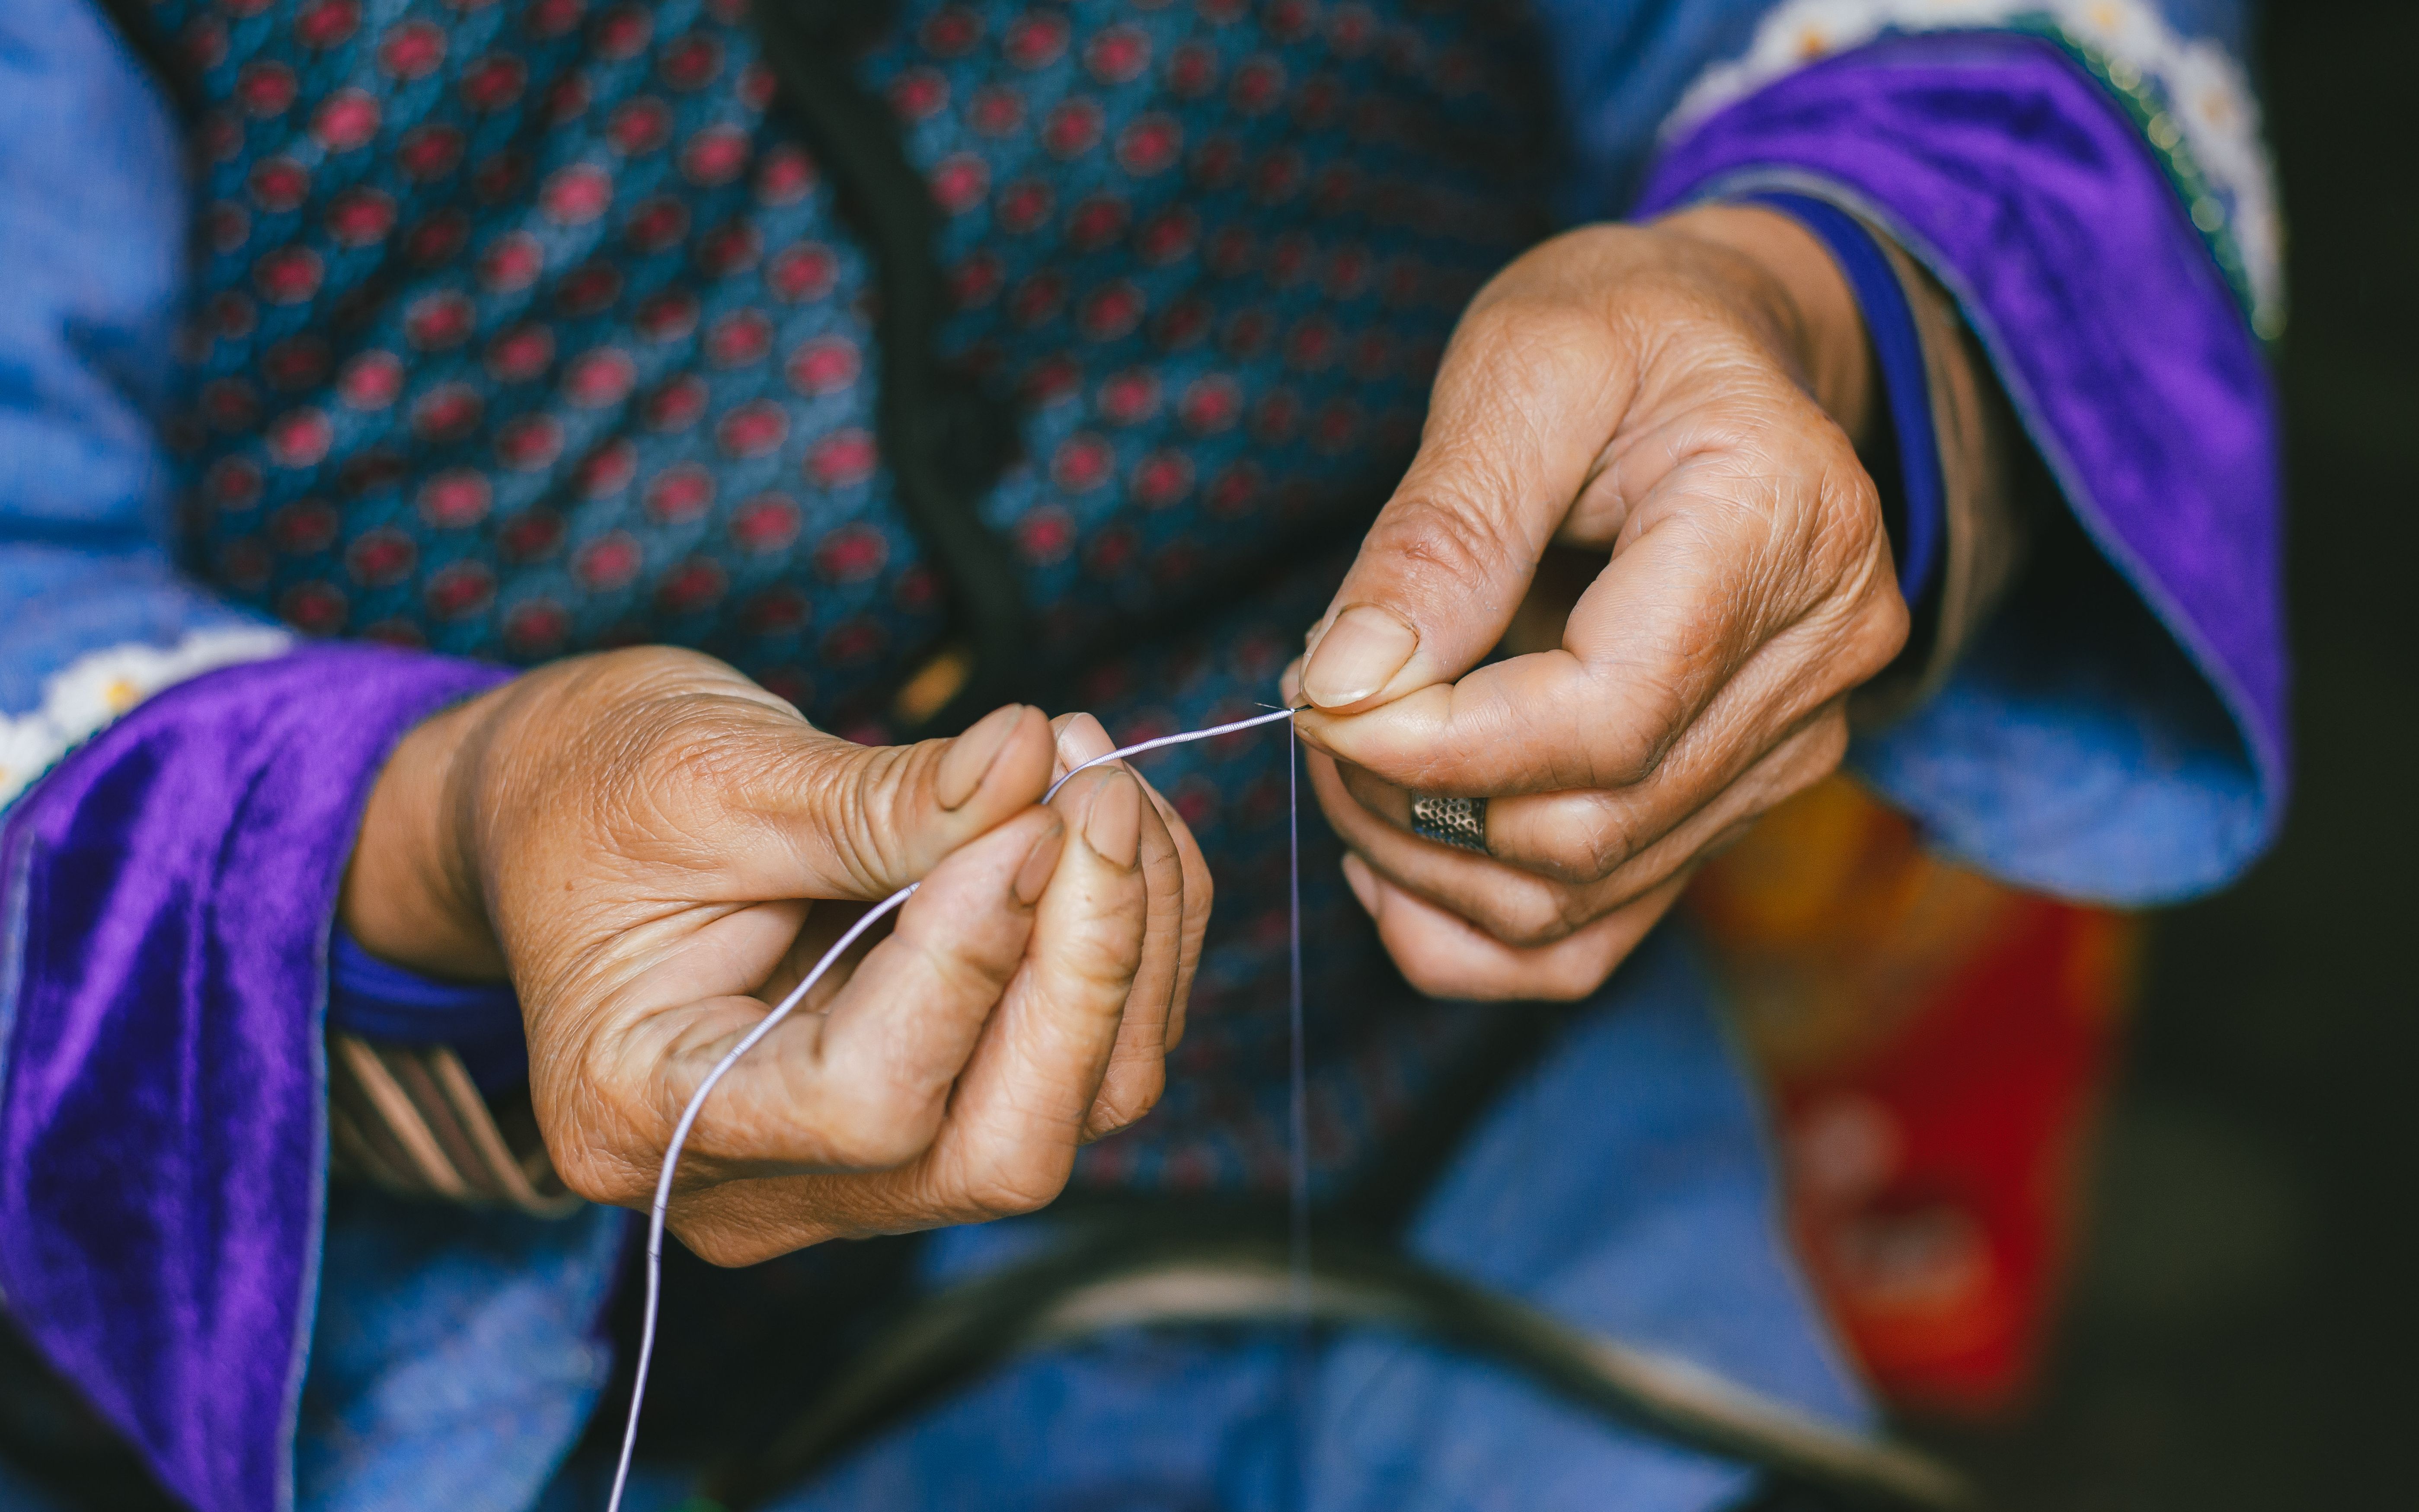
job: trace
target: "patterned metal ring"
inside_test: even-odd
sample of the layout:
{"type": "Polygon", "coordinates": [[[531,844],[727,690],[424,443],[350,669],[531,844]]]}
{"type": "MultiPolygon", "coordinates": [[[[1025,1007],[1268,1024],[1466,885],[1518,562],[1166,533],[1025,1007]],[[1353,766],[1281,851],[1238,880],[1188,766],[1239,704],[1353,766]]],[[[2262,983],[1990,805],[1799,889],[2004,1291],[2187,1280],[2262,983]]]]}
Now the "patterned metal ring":
{"type": "Polygon", "coordinates": [[[1414,793],[1410,801],[1411,831],[1425,839],[1482,854],[1487,853],[1487,798],[1456,797],[1414,793]]]}

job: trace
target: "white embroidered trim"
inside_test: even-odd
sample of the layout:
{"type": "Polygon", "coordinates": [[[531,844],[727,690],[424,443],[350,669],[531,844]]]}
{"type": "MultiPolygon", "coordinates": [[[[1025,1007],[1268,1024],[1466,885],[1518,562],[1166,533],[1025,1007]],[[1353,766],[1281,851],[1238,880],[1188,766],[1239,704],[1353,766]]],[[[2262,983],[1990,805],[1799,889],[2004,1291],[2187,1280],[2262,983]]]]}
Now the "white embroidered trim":
{"type": "Polygon", "coordinates": [[[2147,112],[2146,132],[2159,152],[2185,156],[2210,188],[2187,207],[2196,224],[2207,235],[2229,233],[2249,291],[2254,325],[2264,337],[2281,332],[2284,310],[2283,232],[2273,169],[2263,142],[2256,96],[2241,65],[2212,40],[2181,38],[2154,7],[2140,0],[1786,0],[1765,16],[1743,56],[1707,70],[1691,85],[1663,130],[1667,139],[1778,78],[1888,33],[1989,29],[2031,23],[2053,30],[2105,70],[2109,82],[2147,112]]]}
{"type": "Polygon", "coordinates": [[[41,706],[18,717],[0,717],[0,808],[8,804],[68,753],[148,697],[171,686],[216,668],[281,656],[294,643],[288,633],[265,626],[194,631],[171,648],[135,642],[110,647],[80,656],[44,681],[41,706]]]}

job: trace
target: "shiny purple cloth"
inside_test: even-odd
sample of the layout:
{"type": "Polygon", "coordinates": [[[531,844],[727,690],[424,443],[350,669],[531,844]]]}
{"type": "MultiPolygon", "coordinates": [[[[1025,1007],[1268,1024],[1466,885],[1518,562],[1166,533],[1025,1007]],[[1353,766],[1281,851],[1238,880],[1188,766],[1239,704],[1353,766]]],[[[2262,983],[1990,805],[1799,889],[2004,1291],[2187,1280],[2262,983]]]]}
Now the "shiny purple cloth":
{"type": "Polygon", "coordinates": [[[424,717],[505,676],[477,664],[366,646],[323,646],[203,675],[145,702],[45,779],[11,812],[5,833],[15,991],[5,1103],[0,1103],[0,1280],[12,1319],[143,1452],[165,1485],[204,1511],[276,1506],[291,1474],[290,1430],[313,1294],[325,1180],[322,1019],[334,899],[370,783],[395,740],[424,717]]]}
{"type": "Polygon", "coordinates": [[[1637,213],[1763,187],[1812,193],[1870,215],[1954,293],[2078,518],[2215,686],[2251,748],[2272,810],[2288,785],[2287,675],[2281,592],[2280,467],[2274,393],[2256,337],[2147,144],[2112,98],[2051,43],[2011,34],[1903,38],[1857,51],[1786,76],[1715,116],[1670,150],[1653,174],[1637,213]]]}

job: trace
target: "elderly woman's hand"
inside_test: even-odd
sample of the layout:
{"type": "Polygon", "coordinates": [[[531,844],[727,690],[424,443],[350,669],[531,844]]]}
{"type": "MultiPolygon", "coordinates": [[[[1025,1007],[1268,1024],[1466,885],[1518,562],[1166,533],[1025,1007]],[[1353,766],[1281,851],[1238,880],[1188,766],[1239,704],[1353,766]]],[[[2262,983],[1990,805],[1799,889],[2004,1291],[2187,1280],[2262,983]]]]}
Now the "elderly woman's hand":
{"type": "Polygon", "coordinates": [[[1513,264],[1477,296],[1445,353],[1419,455],[1370,533],[1289,681],[1313,708],[1300,719],[1320,803],[1348,847],[1347,876],[1408,980],[1438,996],[1570,998],[1592,993],[1670,905],[1699,856],[1838,763],[1845,743],[1844,696],[1889,662],[1907,625],[1874,489],[1853,448],[1868,405],[1869,358],[1853,298],[1819,243],[1786,217],[1758,208],[1690,210],[1654,225],[1594,227],[1555,239],[1513,264]],[[1582,583],[1549,609],[1548,648],[1478,666],[1507,634],[1551,547],[1595,553],[1582,583]],[[1487,797],[1484,856],[1413,834],[1410,805],[1421,795],[1487,797]]]}
{"type": "Polygon", "coordinates": [[[1122,766],[1080,775],[1045,809],[1039,802],[1059,764],[1050,724],[1034,708],[1003,707],[957,738],[899,748],[862,748],[813,729],[788,705],[709,657],[648,648],[542,668],[423,725],[401,745],[376,786],[344,892],[343,919],[369,950],[403,964],[458,978],[509,974],[522,997],[535,1109],[557,1169],[575,1192],[634,1207],[649,1201],[674,1122],[706,1072],[871,903],[921,879],[889,933],[861,943],[798,1011],[716,1086],[686,1148],[670,1216],[675,1233],[708,1259],[739,1264],[836,1236],[905,1230],[1031,1211],[1059,1193],[1078,1145],[1141,1117],[1163,1088],[1162,1057],[1198,949],[1199,857],[1179,819],[1122,766]]]}

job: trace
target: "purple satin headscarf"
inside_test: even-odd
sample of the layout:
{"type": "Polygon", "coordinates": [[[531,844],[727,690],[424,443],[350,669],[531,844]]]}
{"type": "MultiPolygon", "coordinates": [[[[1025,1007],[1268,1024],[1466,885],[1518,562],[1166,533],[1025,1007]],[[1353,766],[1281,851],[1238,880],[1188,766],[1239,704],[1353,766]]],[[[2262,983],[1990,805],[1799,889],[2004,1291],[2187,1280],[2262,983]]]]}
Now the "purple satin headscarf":
{"type": "Polygon", "coordinates": [[[395,740],[424,717],[506,675],[476,664],[365,646],[326,646],[206,674],[145,702],[44,780],[11,812],[2,841],[18,910],[10,924],[13,1026],[0,1123],[0,1279],[12,1318],[143,1453],[167,1487],[206,1512],[276,1506],[291,1473],[290,1425],[308,1326],[325,1180],[322,1022],[335,895],[370,782],[395,740]]]}

